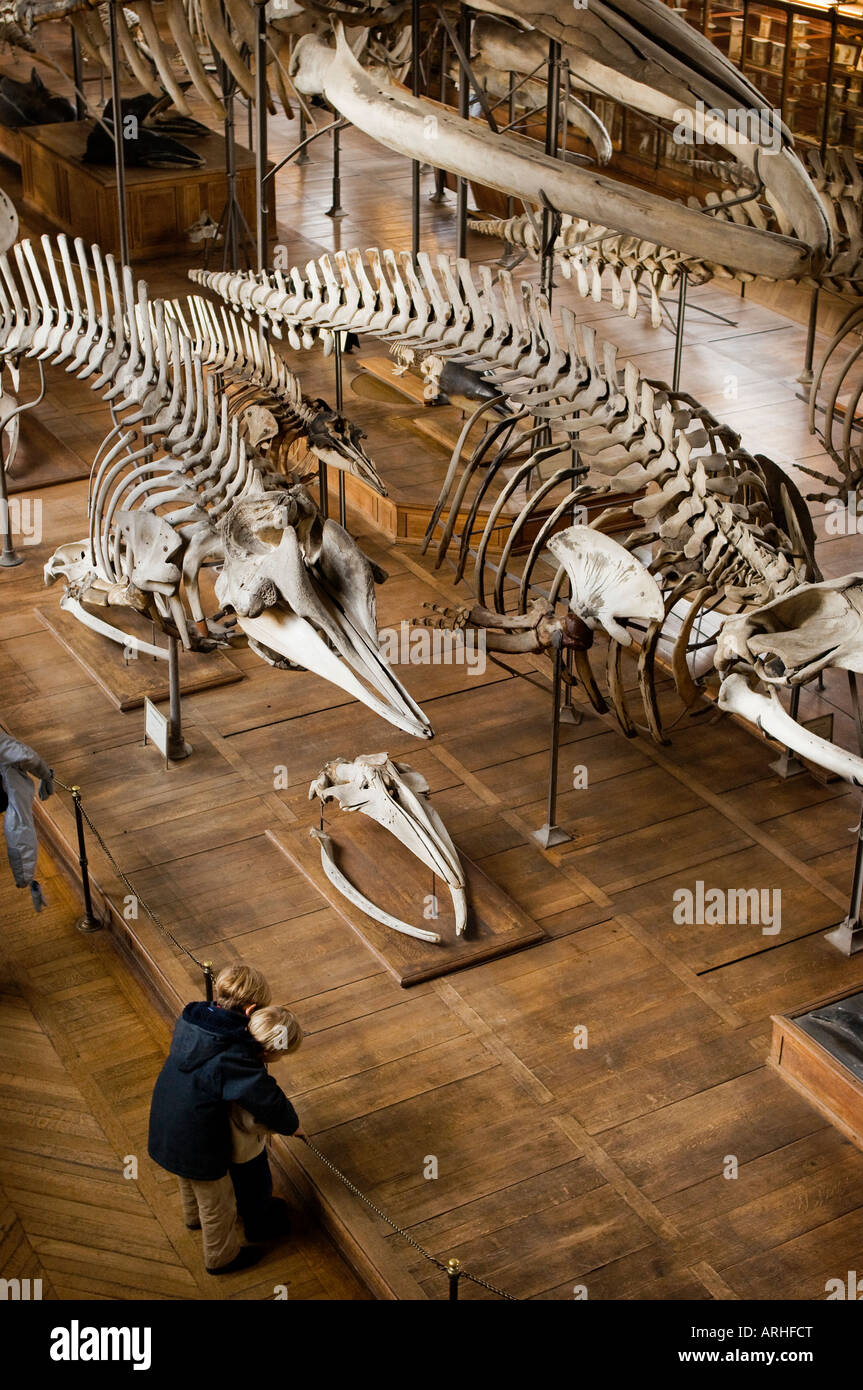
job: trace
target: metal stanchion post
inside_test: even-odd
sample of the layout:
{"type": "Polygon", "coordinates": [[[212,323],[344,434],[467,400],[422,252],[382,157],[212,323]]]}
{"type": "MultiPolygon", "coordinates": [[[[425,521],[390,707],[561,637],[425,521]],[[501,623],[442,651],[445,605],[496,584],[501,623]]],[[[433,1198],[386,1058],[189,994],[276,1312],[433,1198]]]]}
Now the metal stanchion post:
{"type": "Polygon", "coordinates": [[[688,276],[685,268],[681,268],[679,272],[678,303],[678,311],[675,336],[672,382],[672,388],[675,392],[680,389],[680,380],[682,361],[683,341],[685,321],[688,276]]]}
{"type": "Polygon", "coordinates": [[[549,848],[572,840],[572,836],[556,823],[556,814],[561,698],[562,666],[562,654],[561,633],[556,633],[554,642],[553,665],[552,715],[549,776],[547,798],[547,822],[537,831],[533,833],[533,838],[542,848],[549,848]]]}
{"type": "Polygon", "coordinates": [[[203,971],[205,980],[206,1002],[212,1003],[214,996],[214,979],[212,962],[206,960],[203,964],[203,971]]]}
{"type": "Polygon", "coordinates": [[[3,432],[0,428],[0,541],[2,545],[0,552],[0,567],[15,567],[23,563],[23,556],[19,556],[15,550],[12,540],[11,518],[8,497],[3,432]]]}
{"type": "Polygon", "coordinates": [[[459,1282],[461,1271],[459,1259],[451,1258],[447,1264],[447,1273],[449,1281],[449,1301],[459,1301],[459,1282]]]}
{"type": "Polygon", "coordinates": [[[84,914],[75,925],[83,932],[92,932],[101,930],[103,925],[96,916],[93,908],[89,875],[83,816],[81,806],[81,791],[79,786],[73,785],[71,789],[74,805],[82,886],[84,903],[84,914]]]}
{"type": "Polygon", "coordinates": [[[182,726],[180,682],[179,673],[179,645],[177,637],[169,636],[168,640],[169,690],[169,722],[167,748],[167,753],[170,760],[175,761],[183,760],[191,754],[193,748],[183,739],[182,726]]]}
{"type": "MultiPolygon", "coordinates": [[[[336,331],[334,335],[334,356],[335,360],[336,410],[339,415],[343,414],[343,362],[342,358],[343,346],[343,340],[341,331],[336,331]]],[[[344,469],[339,469],[338,477],[339,524],[346,529],[346,479],[344,469]]]]}
{"type": "Polygon", "coordinates": [[[118,212],[118,222],[120,257],[122,264],[129,265],[128,230],[126,200],[123,120],[120,87],[116,10],[114,4],[109,4],[108,8],[111,75],[111,90],[113,115],[118,212]]]}
{"type": "MultiPolygon", "coordinates": [[[[545,154],[556,158],[559,135],[560,90],[560,43],[550,39],[549,47],[547,82],[545,154]]],[[[541,286],[550,306],[554,287],[554,248],[552,242],[552,214],[547,208],[543,211],[541,226],[542,245],[541,250],[541,286]]]]}
{"type": "MultiPolygon", "coordinates": [[[[446,31],[441,25],[440,78],[440,92],[439,99],[442,106],[446,104],[447,88],[446,68],[448,43],[446,31]]],[[[445,184],[445,172],[436,166],[434,173],[435,188],[428,201],[437,204],[442,204],[446,202],[445,184]]]]}

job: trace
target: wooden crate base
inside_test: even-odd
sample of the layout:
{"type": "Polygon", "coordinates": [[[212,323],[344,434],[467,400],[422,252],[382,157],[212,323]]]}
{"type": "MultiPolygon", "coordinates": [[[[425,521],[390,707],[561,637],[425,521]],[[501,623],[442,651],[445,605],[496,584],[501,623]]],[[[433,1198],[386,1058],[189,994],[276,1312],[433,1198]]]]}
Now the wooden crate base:
{"type": "Polygon", "coordinates": [[[838,1003],[843,996],[813,1004],[807,1009],[792,1017],[779,1015],[772,1017],[773,1031],[769,1063],[782,1074],[783,1078],[859,1148],[863,1149],[863,1083],[814,1037],[800,1026],[799,1019],[813,1009],[829,1003],[838,1003]]]}
{"type": "Polygon", "coordinates": [[[320,843],[309,834],[309,823],[292,832],[268,831],[268,837],[296,866],[404,988],[546,940],[545,931],[469,858],[459,851],[466,877],[469,911],[467,935],[455,938],[453,903],[447,886],[438,879],[434,887],[439,915],[435,920],[422,919],[423,904],[432,892],[432,874],[395,837],[360,813],[327,820],[325,827],[332,840],[337,865],[355,887],[382,908],[410,924],[441,933],[442,940],[438,945],[407,937],[370,918],[345,899],[330,882],[322,868],[320,843]]]}
{"type": "MultiPolygon", "coordinates": [[[[168,662],[144,656],[126,662],[118,644],[90,629],[58,606],[53,608],[38,607],[34,610],[43,624],[95,682],[116,708],[124,712],[142,707],[146,697],[155,702],[168,700],[168,662]]],[[[242,680],[242,671],[226,656],[220,652],[190,654],[180,650],[179,665],[181,693],[188,694],[242,680]]],[[[151,642],[150,624],[141,622],[135,634],[151,642]]],[[[106,609],[106,621],[118,615],[106,609]]]]}
{"type": "Polygon", "coordinates": [[[91,466],[71,450],[31,413],[21,415],[19,441],[11,472],[7,472],[7,490],[10,495],[25,494],[57,483],[73,481],[89,477],[91,466]]]}

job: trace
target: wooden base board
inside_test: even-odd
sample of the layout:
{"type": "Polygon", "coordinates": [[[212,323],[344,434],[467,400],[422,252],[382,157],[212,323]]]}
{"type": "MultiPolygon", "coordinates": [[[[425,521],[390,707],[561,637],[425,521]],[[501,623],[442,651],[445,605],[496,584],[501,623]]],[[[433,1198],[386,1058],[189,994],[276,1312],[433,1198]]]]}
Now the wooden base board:
{"type": "MultiPolygon", "coordinates": [[[[35,611],[41,622],[89,675],[117,709],[123,712],[142,707],[146,697],[155,702],[168,700],[168,662],[146,657],[125,661],[120,647],[109,639],[93,631],[58,607],[37,607],[35,611]]],[[[187,694],[235,682],[243,678],[242,671],[223,653],[189,654],[181,651],[179,661],[181,694],[187,694]]],[[[140,636],[151,640],[150,624],[141,627],[140,636]]]]}
{"type": "Polygon", "coordinates": [[[89,477],[91,465],[72,451],[31,413],[24,413],[21,417],[19,441],[11,472],[7,472],[7,488],[9,495],[26,494],[54,484],[73,481],[89,477]]]}
{"type": "MultiPolygon", "coordinates": [[[[796,1017],[772,1016],[773,1033],[769,1063],[782,1074],[784,1079],[859,1148],[863,1149],[863,1084],[795,1021],[796,1017]]],[[[819,1004],[838,1002],[835,998],[819,1004]]],[[[820,1005],[813,1004],[805,1013],[820,1005]]]]}
{"type": "Polygon", "coordinates": [[[338,867],[355,886],[380,907],[404,921],[441,934],[441,944],[431,944],[402,935],[360,912],[339,893],[323,872],[319,842],[309,834],[309,824],[288,832],[267,830],[268,837],[282,851],[362,940],[403,988],[545,941],[546,933],[521,908],[469,858],[459,851],[466,878],[469,910],[467,936],[455,937],[453,905],[447,886],[438,879],[434,889],[439,915],[436,920],[423,920],[422,909],[432,891],[432,874],[394,836],[360,813],[327,822],[338,867]]]}

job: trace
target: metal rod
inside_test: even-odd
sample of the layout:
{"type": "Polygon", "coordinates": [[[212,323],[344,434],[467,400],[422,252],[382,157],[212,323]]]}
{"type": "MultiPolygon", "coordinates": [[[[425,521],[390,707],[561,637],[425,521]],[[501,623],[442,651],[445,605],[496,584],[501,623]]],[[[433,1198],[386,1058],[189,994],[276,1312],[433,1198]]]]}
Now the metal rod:
{"type": "Polygon", "coordinates": [[[553,651],[552,699],[552,718],[549,763],[546,821],[542,828],[534,833],[533,838],[544,848],[549,848],[571,840],[572,836],[556,824],[560,727],[562,670],[562,653],[561,636],[559,632],[555,637],[553,651]]]}
{"type": "Polygon", "coordinates": [[[255,160],[257,192],[256,220],[257,266],[259,273],[267,267],[268,212],[266,171],[267,165],[267,89],[266,74],[267,38],[266,5],[258,2],[256,10],[255,61],[255,119],[256,123],[255,160]]]}
{"type": "MultiPolygon", "coordinates": [[[[447,36],[446,29],[441,25],[440,76],[440,102],[442,106],[446,105],[447,91],[447,76],[446,72],[447,54],[447,36]]],[[[441,169],[436,167],[434,173],[435,190],[430,197],[430,202],[438,204],[445,203],[445,172],[441,169]]]]}
{"type": "MultiPolygon", "coordinates": [[[[560,96],[560,43],[550,39],[549,47],[547,82],[545,154],[556,158],[559,135],[560,96]]],[[[554,280],[554,251],[552,233],[552,212],[546,207],[542,214],[541,286],[550,304],[552,299],[554,280]]]]}
{"type": "Polygon", "coordinates": [[[297,145],[265,174],[265,181],[269,181],[278,173],[296,156],[298,166],[309,162],[306,149],[313,141],[332,131],[343,128],[350,123],[344,118],[338,118],[337,120],[326,126],[314,131],[311,135],[304,135],[304,122],[301,121],[301,133],[303,137],[297,145]]]}
{"type": "MultiPolygon", "coordinates": [[[[411,15],[411,88],[413,97],[418,97],[420,89],[420,39],[421,35],[420,12],[420,0],[412,0],[411,15]]],[[[413,159],[411,171],[412,223],[412,256],[416,259],[420,249],[420,198],[421,184],[420,175],[421,165],[419,160],[413,159]]]]}
{"type": "Polygon", "coordinates": [[[111,77],[111,85],[117,190],[119,245],[121,262],[124,266],[130,264],[126,200],[123,116],[121,101],[116,11],[114,4],[109,4],[108,10],[111,77]]]}
{"type": "MultiPolygon", "coordinates": [[[[334,336],[334,353],[336,400],[336,411],[341,416],[343,412],[343,337],[341,331],[335,331],[334,336]]],[[[346,479],[344,470],[339,470],[338,478],[339,524],[346,529],[346,479]]]]}
{"type": "Polygon", "coordinates": [[[326,215],[335,220],[341,219],[347,215],[341,204],[340,151],[340,132],[343,127],[337,118],[332,127],[333,154],[332,165],[332,206],[327,210],[326,215]]]}
{"type": "MultiPolygon", "coordinates": [[[[783,781],[807,771],[804,765],[787,746],[777,759],[769,764],[770,769],[778,775],[783,781]]],[[[789,715],[796,723],[798,715],[801,689],[799,685],[792,688],[789,707],[789,715]]]]}
{"type": "Polygon", "coordinates": [[[804,366],[796,381],[806,385],[811,384],[813,380],[813,363],[815,342],[817,327],[820,290],[816,285],[811,291],[804,366]]]}
{"type": "MultiPolygon", "coordinates": [[[[471,35],[471,15],[468,8],[462,4],[459,20],[459,115],[466,120],[469,115],[470,87],[470,77],[462,56],[470,53],[471,35]]],[[[464,178],[458,177],[457,182],[457,257],[462,258],[466,257],[467,207],[468,185],[464,178]]]]}
{"type": "Polygon", "coordinates": [[[75,93],[75,103],[76,119],[80,121],[86,117],[86,104],[83,94],[83,66],[80,45],[76,30],[70,24],[73,82],[75,93]]]}
{"type": "Polygon", "coordinates": [[[300,107],[299,128],[300,140],[297,148],[298,152],[297,165],[301,166],[311,162],[310,156],[307,149],[307,126],[305,112],[302,106],[300,107]]]}
{"type": "Polygon", "coordinates": [[[205,982],[205,986],[206,1002],[212,1003],[214,996],[214,979],[212,963],[209,961],[203,962],[203,970],[205,982]]]}
{"type": "Polygon", "coordinates": [[[8,497],[3,430],[0,428],[0,540],[2,540],[2,549],[0,549],[0,566],[8,568],[15,567],[23,563],[24,556],[19,556],[15,550],[12,538],[11,518],[8,497]]]}
{"type": "Polygon", "coordinates": [[[449,1290],[448,1301],[459,1301],[459,1282],[461,1271],[459,1259],[453,1258],[447,1262],[447,1273],[449,1281],[449,1290]]]}
{"type": "Polygon", "coordinates": [[[861,807],[861,815],[857,826],[856,847],[848,914],[842,923],[825,934],[826,939],[847,957],[863,950],[863,926],[860,915],[863,898],[863,807],[861,807]]]}
{"type": "Polygon", "coordinates": [[[71,791],[73,798],[78,845],[78,855],[81,874],[84,905],[84,915],[77,923],[78,929],[87,932],[102,930],[102,924],[95,915],[93,908],[81,801],[81,791],[79,786],[73,784],[71,791]]]}
{"type": "Polygon", "coordinates": [[[168,757],[173,761],[178,761],[188,757],[192,750],[183,738],[179,665],[179,643],[177,637],[169,636],[168,641],[169,691],[169,720],[167,750],[168,757]]]}
{"type": "Polygon", "coordinates": [[[678,309],[675,336],[672,383],[672,389],[676,391],[680,389],[680,377],[681,373],[688,276],[685,268],[681,267],[679,272],[678,309]]]}

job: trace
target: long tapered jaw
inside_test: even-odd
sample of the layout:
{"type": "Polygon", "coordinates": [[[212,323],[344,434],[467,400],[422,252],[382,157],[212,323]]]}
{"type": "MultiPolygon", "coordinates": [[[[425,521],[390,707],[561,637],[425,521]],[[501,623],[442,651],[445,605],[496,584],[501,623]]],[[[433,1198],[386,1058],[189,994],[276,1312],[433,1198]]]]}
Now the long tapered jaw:
{"type": "Polygon", "coordinates": [[[632,639],[621,623],[627,620],[651,622],[661,620],[665,614],[662,594],[656,581],[639,560],[606,534],[587,527],[575,525],[555,534],[548,540],[548,549],[565,568],[571,584],[570,608],[591,628],[600,625],[623,645],[630,645],[632,639]]]}
{"type": "Polygon", "coordinates": [[[344,690],[399,729],[423,739],[433,736],[429,721],[392,672],[380,650],[377,636],[373,568],[347,532],[330,520],[324,520],[302,487],[250,496],[234,505],[221,527],[226,558],[214,588],[221,604],[237,613],[238,623],[260,655],[274,664],[288,664],[311,671],[344,690]]]}
{"type": "Polygon", "coordinates": [[[318,459],[327,465],[359,477],[382,496],[387,496],[387,488],[373,461],[364,450],[361,441],[365,436],[359,428],[329,408],[324,401],[315,402],[312,409],[317,411],[308,425],[308,439],[311,450],[318,459]]]}
{"type": "MultiPolygon", "coordinates": [[[[406,764],[393,762],[385,753],[361,755],[351,761],[339,758],[327,763],[308,791],[310,799],[316,796],[325,804],[334,799],[344,811],[360,811],[394,835],[416,857],[448,885],[453,900],[456,936],[463,935],[467,924],[467,899],[464,873],[455,847],[441,819],[428,800],[429,787],[424,777],[406,764]]],[[[400,921],[395,928],[428,940],[428,935],[400,921]]]]}
{"type": "MultiPolygon", "coordinates": [[[[697,257],[779,280],[804,275],[831,247],[831,230],[818,194],[780,126],[763,130],[759,113],[770,111],[765,100],[723,57],[659,0],[625,0],[634,20],[599,2],[573,12],[568,0],[532,0],[536,33],[511,30],[518,45],[539,43],[541,61],[547,56],[547,35],[572,45],[573,74],[591,87],[655,117],[683,124],[684,114],[697,137],[704,138],[709,110],[724,112],[719,131],[725,147],[757,172],[782,230],[716,220],[712,215],[543,154],[518,135],[494,132],[392,82],[382,69],[365,69],[357,61],[339,27],[334,48],[316,35],[302,36],[294,47],[291,74],[299,92],[324,96],[341,115],[388,148],[537,205],[547,201],[558,210],[697,257]],[[755,119],[747,124],[742,119],[750,109],[755,119]]],[[[486,5],[499,13],[516,6],[486,5]]]]}
{"type": "Polygon", "coordinates": [[[797,722],[786,713],[774,688],[758,689],[753,676],[733,671],[722,682],[718,698],[720,708],[743,718],[802,758],[842,778],[853,785],[863,786],[863,758],[815,734],[797,722]]]}
{"type": "Polygon", "coordinates": [[[863,574],[853,574],[821,583],[801,585],[789,593],[751,612],[727,618],[719,633],[715,663],[720,672],[728,672],[739,666],[753,670],[759,679],[769,685],[791,686],[804,684],[828,666],[863,673],[863,574]]]}

